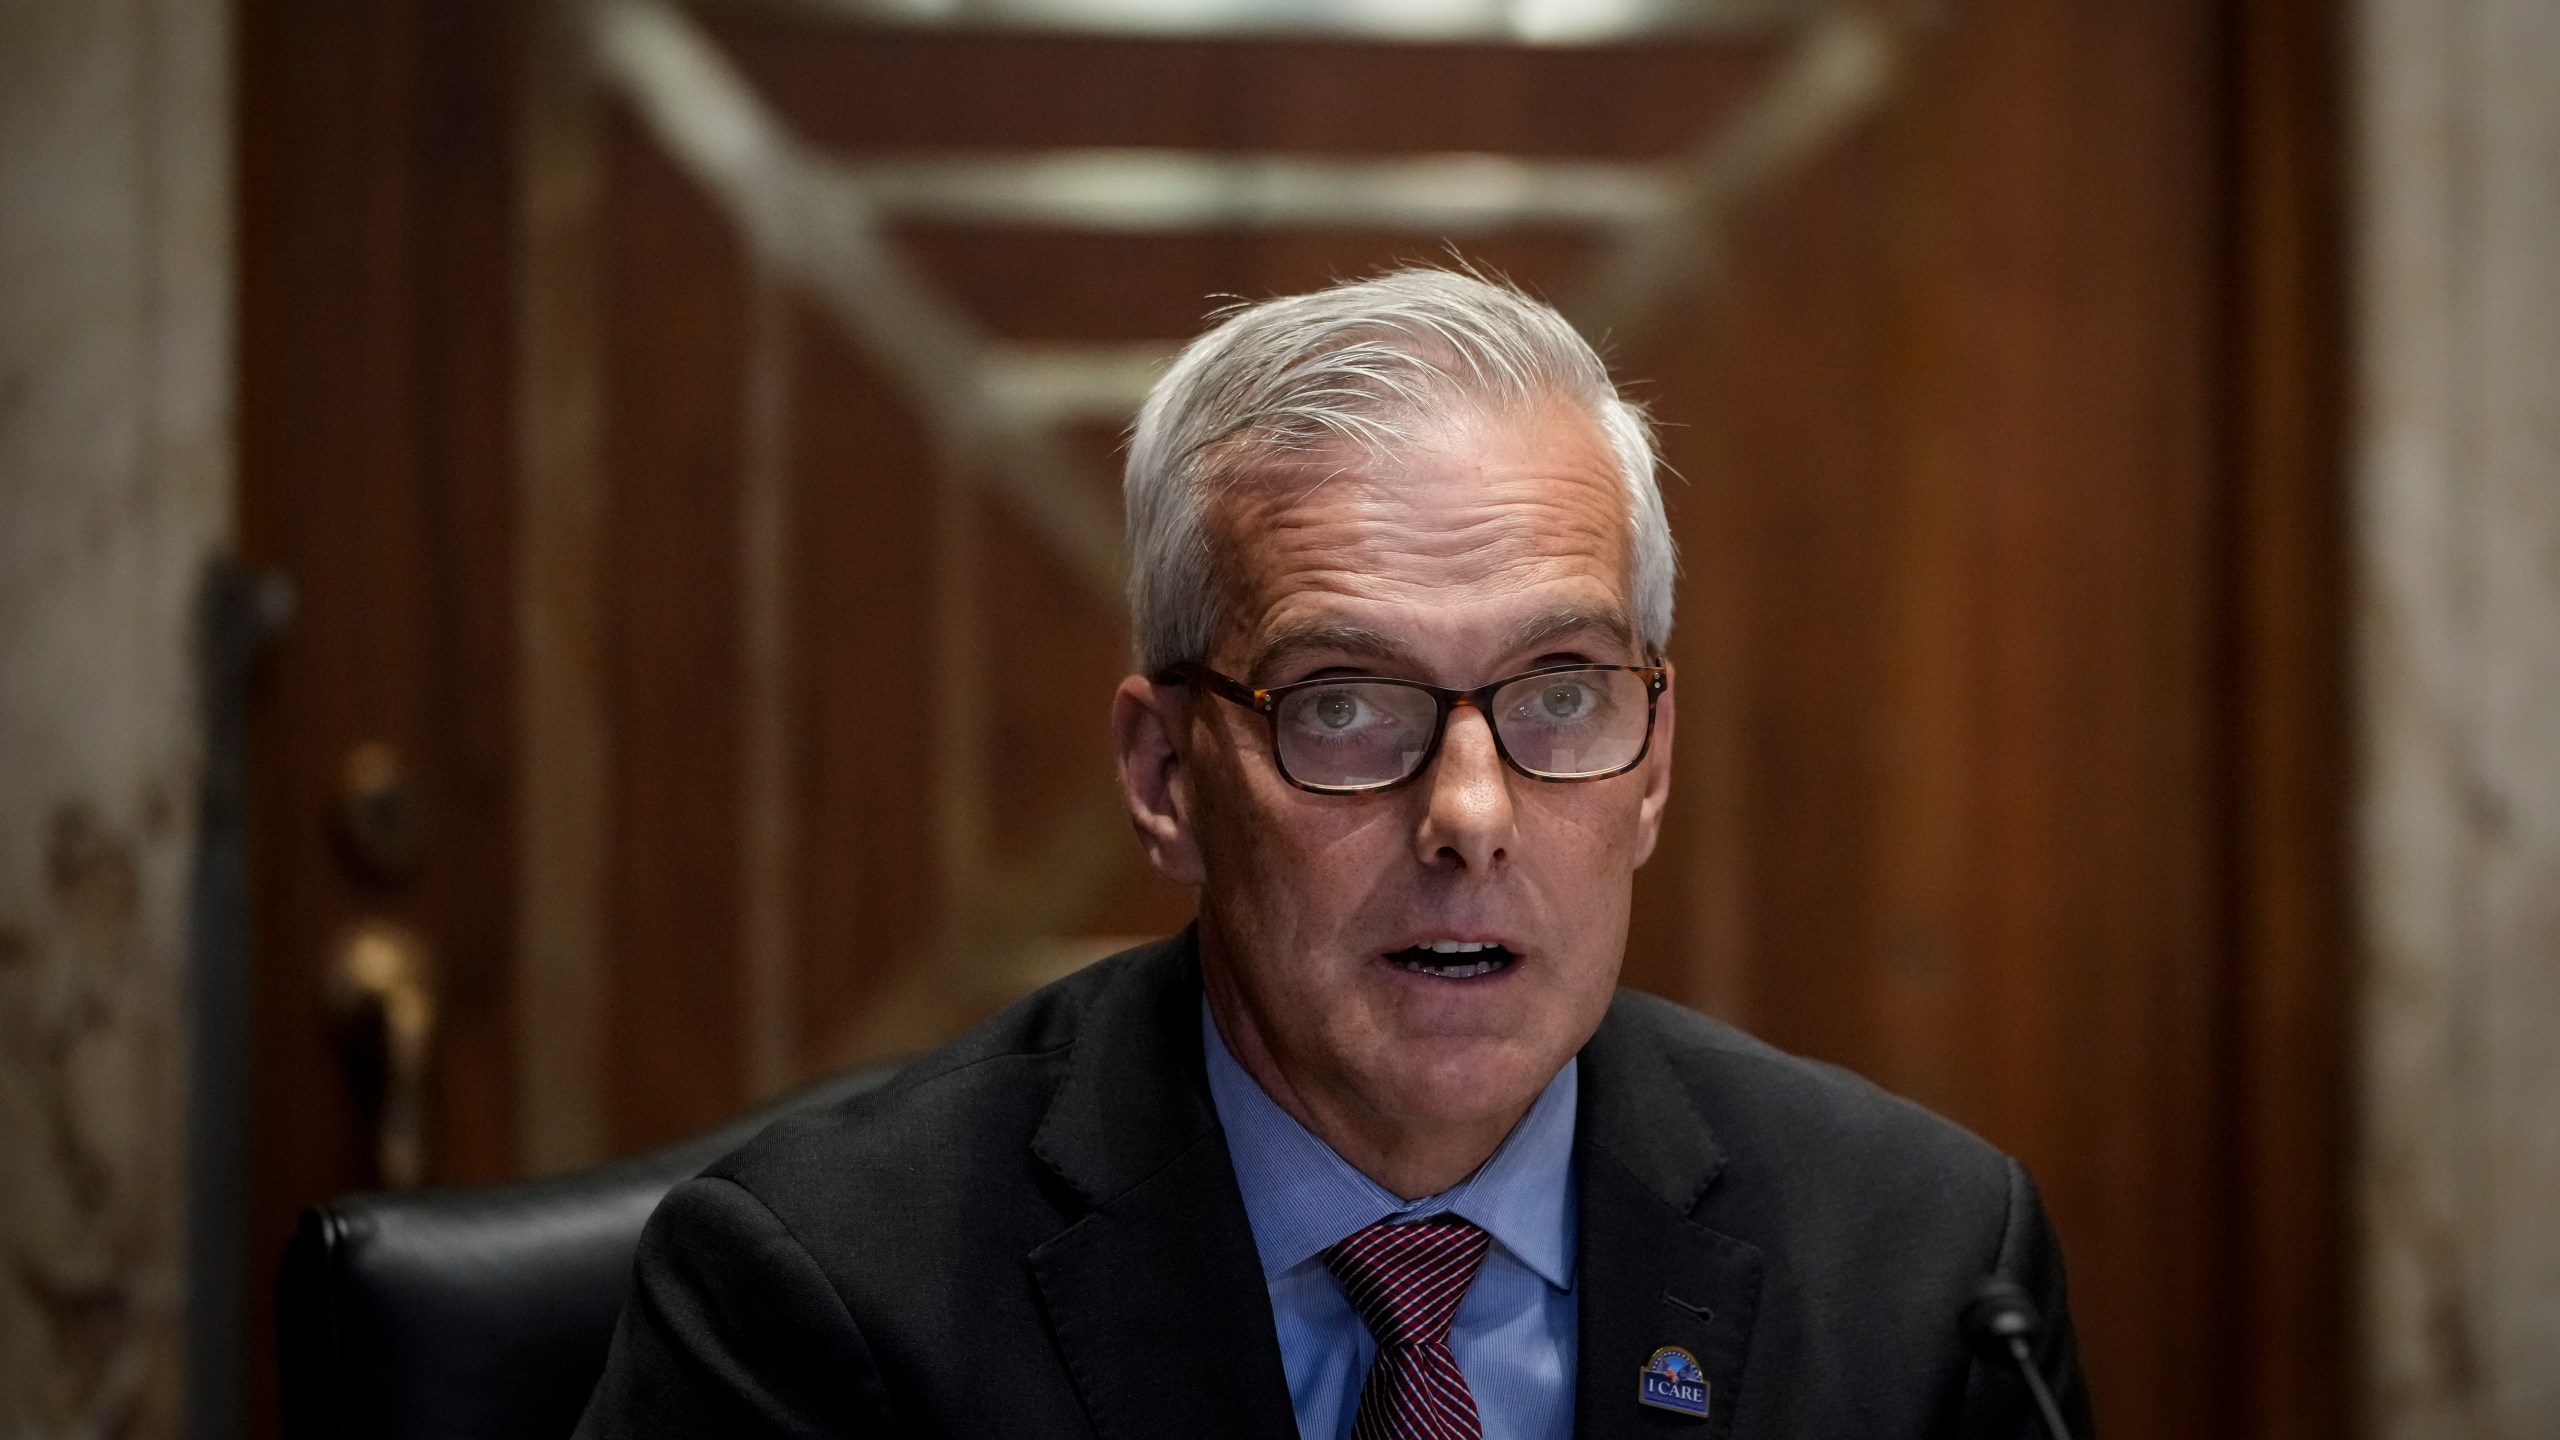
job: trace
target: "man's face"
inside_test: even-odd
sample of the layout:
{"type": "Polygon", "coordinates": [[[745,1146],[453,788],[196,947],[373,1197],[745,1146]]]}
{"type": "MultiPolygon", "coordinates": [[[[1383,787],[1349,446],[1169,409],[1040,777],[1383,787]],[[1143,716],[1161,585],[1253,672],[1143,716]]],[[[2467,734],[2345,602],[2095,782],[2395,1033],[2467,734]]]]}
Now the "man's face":
{"type": "MultiPolygon", "coordinates": [[[[1516,1116],[1598,1026],[1620,970],[1633,870],[1651,853],[1667,788],[1672,705],[1663,698],[1648,757],[1629,774],[1583,783],[1540,782],[1503,765],[1481,711],[1455,709],[1436,759],[1406,787],[1373,795],[1322,795],[1291,787],[1275,767],[1266,720],[1214,696],[1162,694],[1177,737],[1167,786],[1174,823],[1144,835],[1160,868],[1201,887],[1204,970],[1230,1045],[1262,1052],[1297,1111],[1324,1110],[1355,1126],[1391,1131],[1516,1116]],[[1417,967],[1417,946],[1497,944],[1489,972],[1459,978],[1417,967]]],[[[1214,519],[1242,583],[1212,667],[1259,687],[1333,674],[1375,674],[1469,689],[1528,669],[1563,663],[1646,663],[1631,633],[1624,489],[1596,424],[1561,405],[1528,419],[1458,421],[1390,463],[1339,455],[1239,484],[1214,519]]]]}

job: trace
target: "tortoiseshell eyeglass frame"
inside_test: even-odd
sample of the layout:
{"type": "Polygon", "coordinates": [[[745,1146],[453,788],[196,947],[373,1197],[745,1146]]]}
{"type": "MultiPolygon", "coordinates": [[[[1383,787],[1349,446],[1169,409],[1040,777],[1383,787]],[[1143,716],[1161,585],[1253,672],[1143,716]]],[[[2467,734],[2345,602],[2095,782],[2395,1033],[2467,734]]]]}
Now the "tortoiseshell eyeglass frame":
{"type": "Polygon", "coordinates": [[[1164,685],[1191,684],[1263,716],[1269,728],[1272,760],[1283,779],[1296,788],[1325,795],[1376,794],[1407,786],[1429,770],[1445,735],[1451,713],[1460,706],[1474,707],[1483,717],[1502,761],[1518,774],[1547,783],[1580,783],[1612,778],[1633,771],[1649,753],[1659,700],[1668,688],[1669,671],[1664,665],[1560,664],[1513,674],[1470,689],[1455,689],[1404,678],[1362,675],[1331,675],[1265,688],[1254,687],[1196,662],[1180,662],[1154,673],[1153,682],[1164,685]],[[1409,772],[1394,779],[1349,786],[1313,784],[1292,774],[1282,756],[1277,717],[1282,699],[1293,692],[1349,682],[1391,685],[1430,694],[1437,706],[1432,735],[1409,772]],[[1552,675],[1593,672],[1631,673],[1644,678],[1646,691],[1646,726],[1643,740],[1625,764],[1603,771],[1568,775],[1543,774],[1518,761],[1505,743],[1489,704],[1497,692],[1521,681],[1552,675]]]}

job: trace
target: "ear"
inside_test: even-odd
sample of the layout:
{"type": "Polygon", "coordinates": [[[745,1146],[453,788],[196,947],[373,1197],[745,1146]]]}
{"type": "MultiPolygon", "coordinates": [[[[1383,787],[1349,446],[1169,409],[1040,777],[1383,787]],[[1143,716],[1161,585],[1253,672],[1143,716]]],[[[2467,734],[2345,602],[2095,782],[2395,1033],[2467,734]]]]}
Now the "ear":
{"type": "Polygon", "coordinates": [[[1205,872],[1189,821],[1187,779],[1178,742],[1185,723],[1188,696],[1183,687],[1159,685],[1134,673],[1124,679],[1113,697],[1112,732],[1122,791],[1140,844],[1157,871],[1178,885],[1198,886],[1205,872]]]}
{"type": "Polygon", "coordinates": [[[1653,852],[1658,841],[1662,817],[1671,793],[1671,768],[1676,715],[1676,670],[1665,660],[1666,685],[1656,704],[1653,729],[1645,764],[1645,784],[1639,808],[1636,865],[1641,866],[1653,852]]]}

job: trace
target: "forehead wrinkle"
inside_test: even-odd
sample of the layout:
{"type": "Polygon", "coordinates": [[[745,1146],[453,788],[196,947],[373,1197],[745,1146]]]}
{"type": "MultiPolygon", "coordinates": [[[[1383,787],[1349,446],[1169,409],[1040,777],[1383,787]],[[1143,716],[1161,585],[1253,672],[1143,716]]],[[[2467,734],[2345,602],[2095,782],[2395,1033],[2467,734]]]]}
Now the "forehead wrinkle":
{"type": "MultiPolygon", "coordinates": [[[[1317,597],[1426,606],[1584,575],[1602,582],[1589,600],[1556,596],[1532,618],[1502,626],[1513,651],[1575,631],[1598,632],[1634,651],[1637,643],[1624,596],[1627,543],[1620,485],[1585,427],[1554,428],[1551,417],[1446,417],[1431,441],[1392,461],[1341,450],[1270,457],[1230,472],[1205,515],[1226,630],[1261,668],[1320,641],[1314,631],[1354,622],[1317,597]]],[[[1391,635],[1336,630],[1330,641],[1347,652],[1405,660],[1411,647],[1391,635]]]]}
{"type": "Polygon", "coordinates": [[[1357,550],[1439,564],[1453,564],[1461,571],[1492,575],[1517,565],[1576,559],[1581,552],[1615,554],[1620,528],[1616,515],[1597,511],[1572,497],[1506,477],[1486,484],[1481,491],[1426,509],[1414,496],[1373,488],[1331,508],[1275,497],[1237,503],[1225,517],[1223,541],[1237,558],[1357,550]]]}

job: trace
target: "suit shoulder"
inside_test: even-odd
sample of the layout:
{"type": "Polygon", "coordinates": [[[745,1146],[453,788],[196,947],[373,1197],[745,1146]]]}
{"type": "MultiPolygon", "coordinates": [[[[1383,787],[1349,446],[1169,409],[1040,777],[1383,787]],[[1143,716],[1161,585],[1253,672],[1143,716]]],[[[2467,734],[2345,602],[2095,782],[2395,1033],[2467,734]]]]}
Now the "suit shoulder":
{"type": "Polygon", "coordinates": [[[1841,1066],[1792,1054],[1725,1023],[1656,996],[1621,990],[1610,1019],[1650,1042],[1671,1066],[1693,1103],[1737,1161],[1783,1156],[1789,1169],[1837,1179],[1874,1174],[1923,1175],[1979,1193],[1984,1204],[2005,1204],[2009,1159],[1970,1130],[1841,1066]]]}

